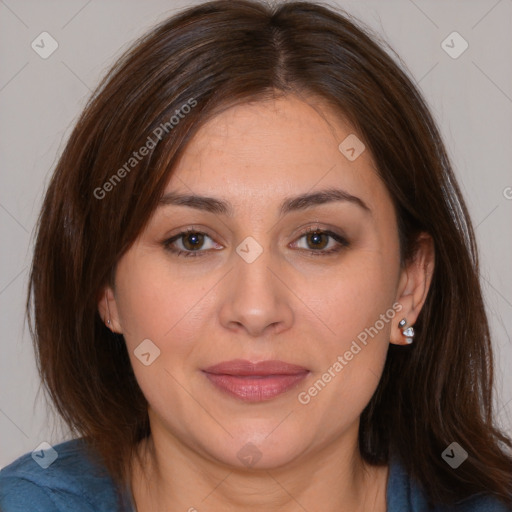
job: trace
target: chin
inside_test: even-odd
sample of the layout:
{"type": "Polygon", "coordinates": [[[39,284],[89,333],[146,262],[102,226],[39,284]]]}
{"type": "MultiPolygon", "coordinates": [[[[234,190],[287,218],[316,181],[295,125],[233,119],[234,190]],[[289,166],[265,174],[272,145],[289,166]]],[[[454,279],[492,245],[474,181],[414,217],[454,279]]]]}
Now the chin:
{"type": "Polygon", "coordinates": [[[291,464],[305,452],[306,448],[304,441],[304,435],[299,432],[291,432],[284,429],[278,434],[276,430],[269,435],[279,422],[272,422],[272,426],[263,433],[257,434],[253,431],[244,435],[235,435],[224,440],[226,442],[212,444],[210,439],[209,446],[204,447],[210,452],[210,457],[227,465],[238,469],[255,471],[276,469],[291,464]]]}

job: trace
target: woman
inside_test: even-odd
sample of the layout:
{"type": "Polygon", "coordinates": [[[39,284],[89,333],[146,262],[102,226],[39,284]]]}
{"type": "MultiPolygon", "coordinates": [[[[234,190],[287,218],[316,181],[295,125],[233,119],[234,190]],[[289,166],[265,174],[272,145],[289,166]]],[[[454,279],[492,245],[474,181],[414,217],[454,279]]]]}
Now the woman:
{"type": "Polygon", "coordinates": [[[512,443],[493,423],[491,341],[480,288],[473,228],[437,129],[420,94],[394,61],[354,22],[328,8],[305,2],[270,7],[251,1],[213,1],[189,9],[168,20],[141,39],[109,73],[86,108],[63,153],[48,190],[40,218],[27,303],[41,376],[55,405],[79,438],[25,455],[0,472],[1,510],[164,510],[493,511],[512,510],[512,443]]]}

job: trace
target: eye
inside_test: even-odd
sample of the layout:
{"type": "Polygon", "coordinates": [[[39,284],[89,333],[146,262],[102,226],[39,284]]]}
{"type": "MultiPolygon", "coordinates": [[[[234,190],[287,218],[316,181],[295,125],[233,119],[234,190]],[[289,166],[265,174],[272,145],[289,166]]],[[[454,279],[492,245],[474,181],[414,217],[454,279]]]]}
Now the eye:
{"type": "Polygon", "coordinates": [[[306,243],[306,247],[299,247],[307,251],[312,255],[316,256],[327,255],[339,252],[349,245],[348,241],[342,236],[329,230],[324,230],[317,228],[312,228],[310,227],[303,231],[303,235],[298,239],[300,240],[304,239],[306,243]]]}
{"type": "MultiPolygon", "coordinates": [[[[214,242],[210,236],[205,233],[192,228],[190,228],[177,234],[163,242],[163,245],[166,250],[180,257],[192,257],[203,256],[214,250],[218,250],[223,247],[214,242]],[[206,240],[210,240],[209,247],[204,245],[206,240]]],[[[332,231],[309,227],[305,230],[298,240],[304,239],[307,246],[298,248],[308,251],[311,255],[318,256],[327,255],[337,253],[349,246],[349,242],[342,236],[332,231]]]]}
{"type": "Polygon", "coordinates": [[[187,229],[187,230],[179,233],[163,243],[165,249],[179,256],[186,257],[192,257],[203,256],[206,251],[205,249],[217,249],[210,244],[210,247],[204,247],[205,239],[208,239],[216,245],[210,237],[206,233],[192,229],[187,229]],[[174,246],[178,243],[178,247],[174,246]]]}

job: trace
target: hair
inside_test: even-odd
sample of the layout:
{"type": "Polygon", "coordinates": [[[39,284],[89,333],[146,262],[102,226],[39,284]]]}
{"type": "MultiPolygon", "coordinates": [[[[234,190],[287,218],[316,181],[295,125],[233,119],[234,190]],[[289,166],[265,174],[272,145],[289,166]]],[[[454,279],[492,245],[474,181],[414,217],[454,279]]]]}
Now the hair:
{"type": "Polygon", "coordinates": [[[423,97],[406,73],[371,31],[341,11],[311,2],[288,2],[272,6],[249,0],[218,0],[191,7],[164,21],[140,39],[114,64],[86,105],[62,153],[48,187],[39,218],[26,307],[39,372],[46,392],[66,424],[100,455],[111,475],[119,484],[127,481],[136,445],[151,434],[146,399],[138,386],[122,335],[113,334],[104,324],[98,312],[99,293],[112,281],[117,262],[137,238],[152,215],[178,159],[197,130],[221,111],[240,103],[272,99],[277,94],[320,98],[350,122],[375,160],[378,174],[389,191],[396,212],[402,265],[415,255],[419,233],[428,233],[433,238],[436,260],[428,296],[416,323],[416,343],[406,349],[391,344],[378,388],[360,417],[359,448],[363,460],[374,465],[388,464],[393,456],[399,457],[408,473],[422,483],[432,503],[452,503],[478,493],[490,494],[512,505],[512,441],[493,423],[493,362],[489,328],[481,292],[477,249],[471,221],[439,132],[423,97]],[[454,472],[441,458],[441,452],[455,440],[469,453],[468,459],[454,472]],[[134,151],[146,145],[146,155],[134,158],[134,151]]]}

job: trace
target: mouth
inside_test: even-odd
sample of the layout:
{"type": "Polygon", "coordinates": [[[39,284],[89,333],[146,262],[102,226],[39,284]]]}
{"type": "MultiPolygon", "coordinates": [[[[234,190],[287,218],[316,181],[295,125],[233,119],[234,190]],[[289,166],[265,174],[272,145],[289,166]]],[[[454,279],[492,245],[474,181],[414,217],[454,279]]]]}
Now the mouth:
{"type": "Polygon", "coordinates": [[[270,400],[290,390],[309,375],[310,371],[304,367],[287,363],[282,361],[270,360],[253,363],[247,360],[238,359],[220,363],[202,370],[210,382],[220,391],[246,402],[258,402],[270,400]]]}

